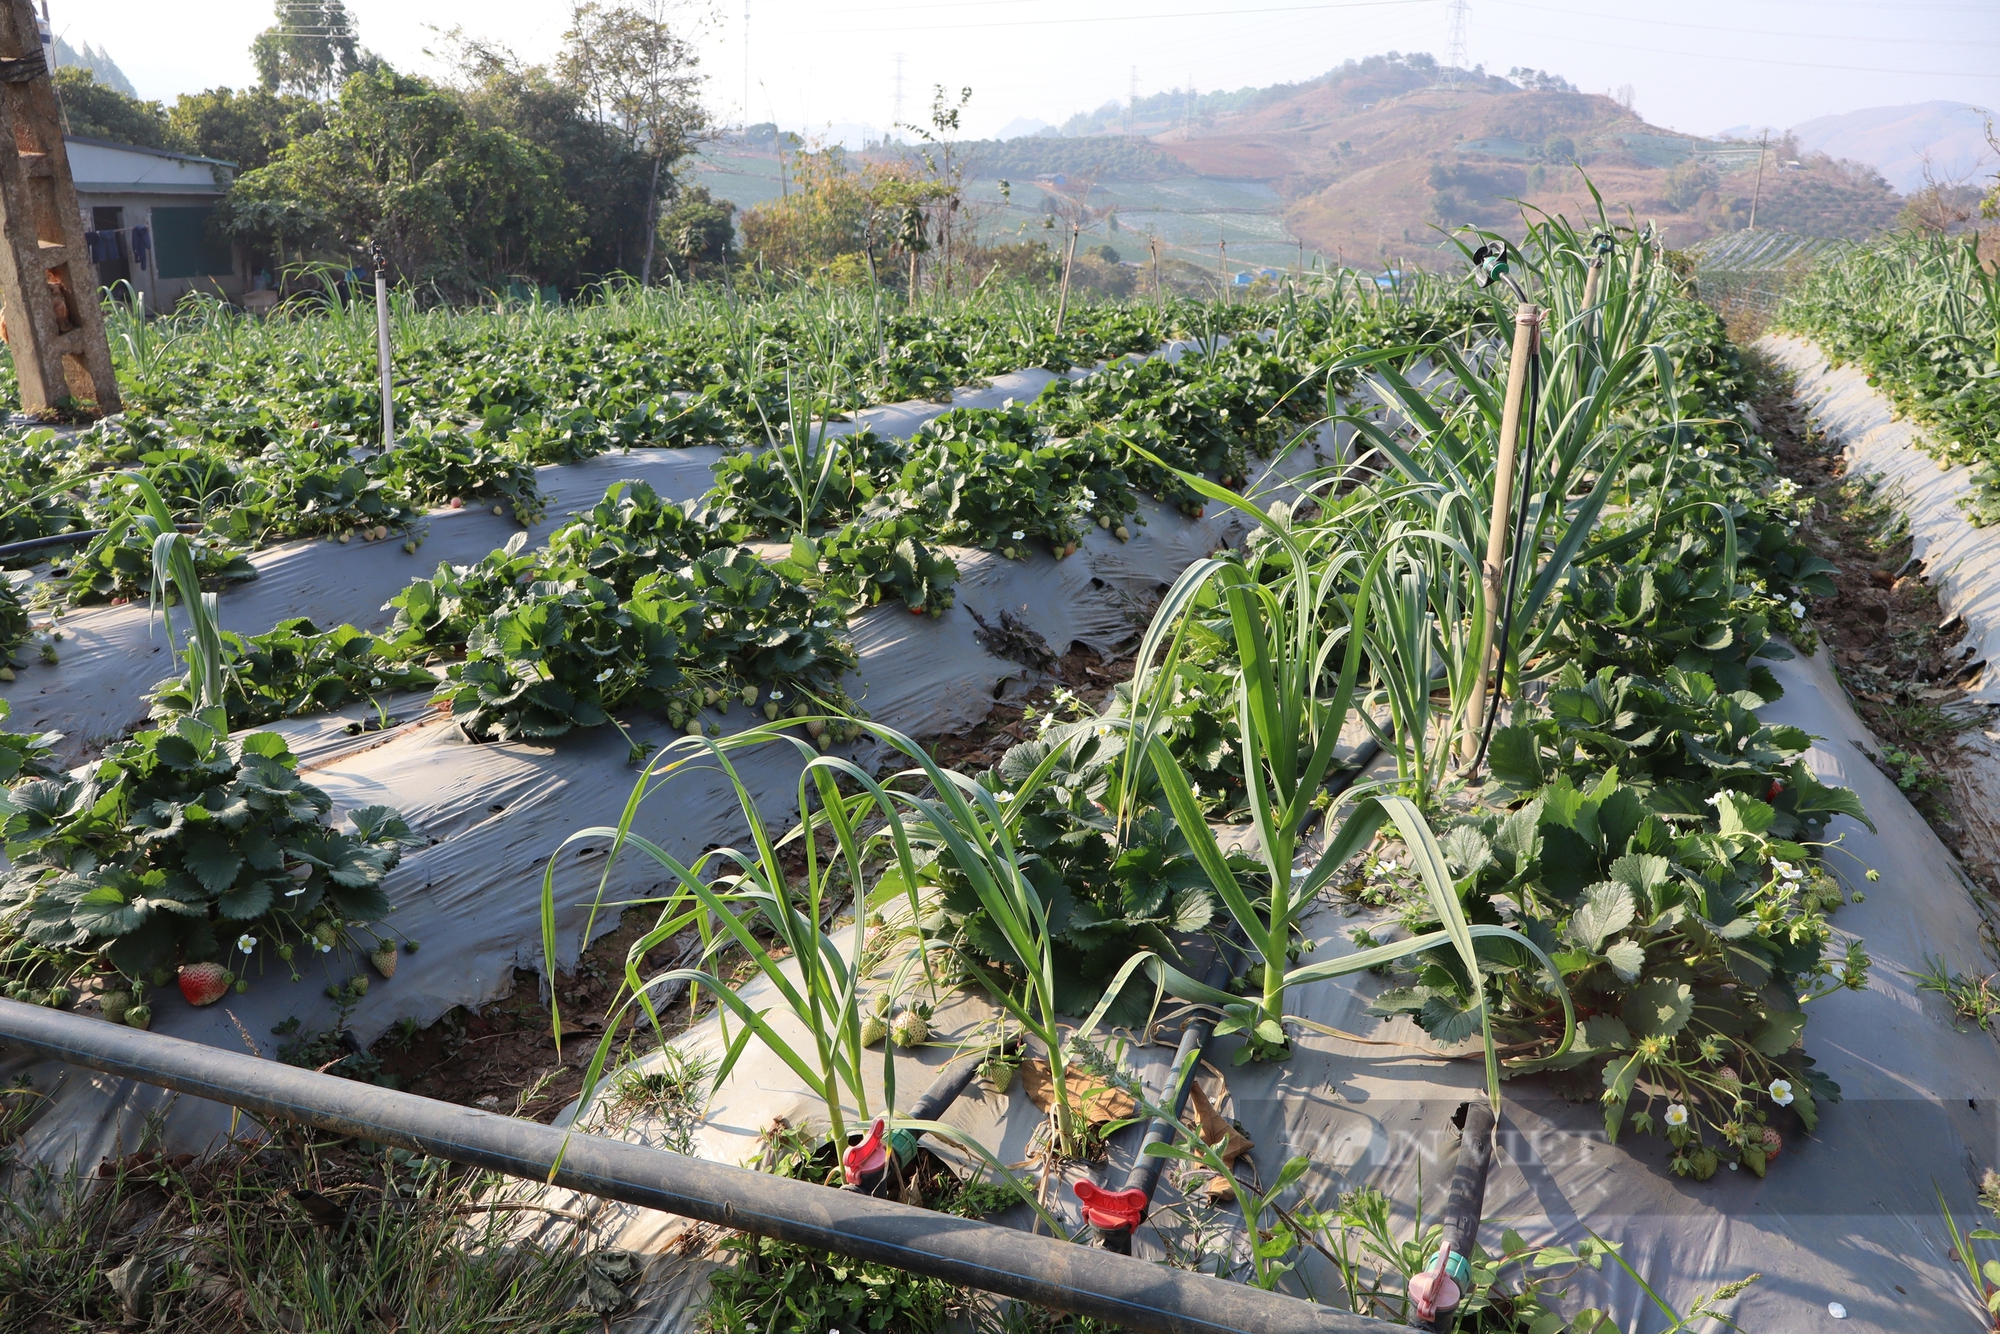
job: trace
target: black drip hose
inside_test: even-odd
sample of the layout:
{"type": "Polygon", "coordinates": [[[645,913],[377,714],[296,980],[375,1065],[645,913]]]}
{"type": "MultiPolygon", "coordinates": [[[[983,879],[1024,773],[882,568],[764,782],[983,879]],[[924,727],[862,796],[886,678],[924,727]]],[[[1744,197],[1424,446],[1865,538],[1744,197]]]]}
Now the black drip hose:
{"type": "MultiPolygon", "coordinates": [[[[1495,1144],[1497,1125],[1491,1106],[1483,1099],[1466,1104],[1462,1109],[1462,1136],[1458,1159],[1449,1186],[1439,1248],[1469,1261],[1477,1240],[1485,1190],[1495,1144]]],[[[1448,1308],[1439,1309],[1427,1324],[1432,1331],[1447,1331],[1452,1328],[1457,1307],[1470,1292],[1461,1292],[1461,1301],[1448,1308]]],[[[1436,1253],[1426,1257],[1428,1267],[1434,1266],[1436,1253]]]]}
{"type": "MultiPolygon", "coordinates": [[[[1187,1022],[1168,1073],[1171,1084],[1164,1092],[1159,1105],[1170,1111],[1172,1119],[1157,1116],[1149,1124],[1146,1134],[1116,1190],[1140,1189],[1144,1193],[1148,1210],[1168,1158],[1145,1152],[1149,1145],[1171,1143],[1176,1137],[1175,1123],[1182,1115],[1193,1086],[1196,1071],[1203,1052],[1212,1035],[1215,1017],[1200,1013],[1187,1022]]],[[[1105,1249],[1129,1256],[1134,1228],[1100,1228],[1095,1229],[1105,1249]]],[[[1226,982],[1230,971],[1226,946],[1218,951],[1205,982],[1218,990],[1226,982]]]]}

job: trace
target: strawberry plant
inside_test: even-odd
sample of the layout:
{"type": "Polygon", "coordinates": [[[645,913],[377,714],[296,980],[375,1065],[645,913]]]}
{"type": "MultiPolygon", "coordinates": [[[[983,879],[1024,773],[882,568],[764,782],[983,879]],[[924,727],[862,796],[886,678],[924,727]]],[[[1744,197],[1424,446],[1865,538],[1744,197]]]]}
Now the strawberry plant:
{"type": "Polygon", "coordinates": [[[397,612],[388,631],[387,646],[394,657],[407,658],[427,654],[435,658],[454,654],[486,617],[499,608],[536,569],[537,556],[521,554],[527,535],[519,532],[505,547],[492,551],[474,566],[440,564],[430,579],[416,579],[386,604],[397,612]]]}
{"type": "Polygon", "coordinates": [[[663,499],[646,483],[622,481],[612,485],[590,513],[555,530],[538,560],[545,569],[574,568],[609,583],[622,594],[629,594],[641,576],[665,566],[683,564],[698,557],[721,541],[709,528],[691,518],[682,506],[663,499]]]}
{"type": "Polygon", "coordinates": [[[540,521],[546,504],[538,488],[533,467],[508,450],[497,447],[479,431],[461,433],[433,425],[401,435],[394,450],[369,460],[367,471],[417,510],[459,504],[504,505],[514,519],[525,526],[540,521]]]}
{"type": "Polygon", "coordinates": [[[241,489],[238,504],[217,521],[216,528],[234,541],[261,543],[288,537],[330,536],[345,540],[357,532],[386,536],[389,531],[408,527],[418,516],[407,495],[359,464],[345,461],[344,451],[331,459],[311,450],[285,450],[274,447],[255,461],[241,489]]]}
{"type": "MultiPolygon", "coordinates": [[[[51,574],[60,580],[70,599],[80,605],[116,600],[128,600],[145,596],[154,583],[153,538],[124,515],[115,516],[106,532],[72,558],[52,564],[51,574]]],[[[207,538],[195,538],[188,544],[203,588],[216,589],[258,578],[257,572],[243,551],[230,544],[207,538]]]]}
{"type": "Polygon", "coordinates": [[[142,732],[75,775],[27,779],[11,789],[3,833],[10,870],[0,884],[0,948],[18,976],[67,981],[101,960],[135,981],[184,963],[222,962],[245,968],[264,956],[333,933],[338,939],[348,921],[380,919],[390,908],[380,884],[413,836],[400,818],[378,806],[350,812],[353,829],[341,831],[324,822],[332,800],[297,775],[295,761],[280,736],[261,732],[233,740],[198,717],[186,716],[167,728],[142,732]]]}
{"type": "MultiPolygon", "coordinates": [[[[392,692],[431,689],[439,678],[424,668],[388,657],[378,639],[347,624],[322,633],[307,618],[289,618],[266,634],[246,637],[222,631],[224,698],[233,724],[245,727],[332,709],[392,692]]],[[[197,711],[196,691],[190,677],[184,676],[155,688],[152,715],[161,720],[197,711]]]]}
{"type": "MultiPolygon", "coordinates": [[[[0,727],[0,784],[10,784],[23,777],[51,777],[56,772],[50,761],[51,750],[61,734],[47,733],[31,735],[13,732],[0,727]]],[[[11,715],[11,703],[0,698],[0,724],[11,715]]]]}
{"type": "Polygon", "coordinates": [[[775,567],[780,574],[814,588],[848,614],[894,599],[914,614],[939,616],[954,603],[958,570],[949,556],[924,544],[921,524],[907,514],[878,517],[874,511],[818,538],[794,538],[789,558],[775,567]]]}
{"type": "MultiPolygon", "coordinates": [[[[1663,1133],[1675,1147],[1674,1171],[1706,1180],[1727,1157],[1760,1174],[1783,1141],[1768,1119],[1777,1110],[1793,1106],[1809,1131],[1819,1103],[1838,1100],[1839,1091],[1797,1047],[1807,1019],[1802,1005],[1834,989],[1865,986],[1868,960],[1857,941],[1837,960],[1822,957],[1832,932],[1825,916],[1843,897],[1829,874],[1814,868],[1804,844],[1824,823],[1788,818],[1770,804],[1725,787],[1696,822],[1661,810],[1613,770],[1586,787],[1559,776],[1515,810],[1463,818],[1442,841],[1470,920],[1507,922],[1553,957],[1584,1018],[1570,1051],[1557,1055],[1560,1026],[1528,956],[1499,947],[1483,954],[1484,994],[1496,1039],[1515,1048],[1529,1068],[1550,1068],[1559,1090],[1604,1104],[1606,1131],[1614,1141],[1628,1120],[1637,1131],[1663,1133]]],[[[1420,960],[1413,979],[1378,996],[1371,1012],[1408,1015],[1442,1043],[1457,1043],[1477,1030],[1482,1006],[1457,959],[1441,949],[1420,960]]],[[[1405,924],[1417,932],[1433,929],[1433,919],[1414,898],[1405,924]]],[[[1854,811],[1851,794],[1840,792],[1830,803],[1854,811]]]]}
{"type": "Polygon", "coordinates": [[[477,740],[541,740],[561,735],[578,726],[602,726],[612,721],[610,711],[622,705],[664,707],[668,691],[682,682],[680,655],[693,603],[671,598],[657,598],[643,591],[622,604],[615,589],[603,580],[587,575],[569,580],[537,580],[511,596],[470,630],[464,659],[447,667],[437,697],[450,703],[453,717],[477,740]]]}

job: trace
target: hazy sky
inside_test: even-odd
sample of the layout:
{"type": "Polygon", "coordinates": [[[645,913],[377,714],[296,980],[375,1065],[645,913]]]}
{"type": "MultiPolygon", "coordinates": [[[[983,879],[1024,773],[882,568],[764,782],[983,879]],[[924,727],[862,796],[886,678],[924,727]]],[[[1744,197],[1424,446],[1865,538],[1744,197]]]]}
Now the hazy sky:
{"type": "MultiPolygon", "coordinates": [[[[1137,90],[1232,88],[1312,77],[1348,59],[1394,50],[1447,53],[1452,0],[944,0],[749,0],[749,117],[809,130],[839,121],[884,126],[893,119],[897,54],[903,55],[904,119],[918,118],[935,83],[974,88],[967,131],[989,134],[1017,116],[1055,121],[1137,90]]],[[[1636,6],[1625,0],[1469,0],[1467,59],[1498,73],[1518,64],[1547,69],[1592,92],[1631,84],[1639,112],[1654,123],[1697,134],[1742,125],[1787,126],[1812,117],[1867,107],[1944,99],[2000,107],[2000,0],[1682,0],[1671,6],[1636,6]]],[[[147,98],[252,81],[246,47],[272,19],[271,1],[50,0],[53,24],[71,42],[105,46],[147,98]]],[[[424,71],[439,30],[458,26],[538,59],[560,46],[567,0],[347,0],[363,43],[401,68],[424,71]]],[[[712,109],[723,121],[741,121],[745,110],[745,0],[686,4],[678,12],[699,31],[712,109]]]]}

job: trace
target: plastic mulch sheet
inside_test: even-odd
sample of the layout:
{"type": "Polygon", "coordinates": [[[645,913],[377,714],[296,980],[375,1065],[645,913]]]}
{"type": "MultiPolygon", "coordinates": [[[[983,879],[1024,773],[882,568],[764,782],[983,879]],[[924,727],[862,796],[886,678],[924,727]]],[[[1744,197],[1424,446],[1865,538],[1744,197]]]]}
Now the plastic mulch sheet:
{"type": "MultiPolygon", "coordinates": [[[[423,943],[388,983],[377,979],[346,1025],[363,1046],[403,1018],[429,1025],[457,1005],[477,1007],[512,990],[515,967],[542,968],[540,901],[544,862],[570,832],[615,819],[637,775],[616,728],[573,733],[552,746],[468,743],[456,726],[407,697],[392,729],[349,736],[344,725],[373,712],[364,707],[272,725],[292,741],[305,777],[333,798],[333,817],[372,803],[398,808],[429,845],[409,853],[384,885],[395,907],[388,926],[423,943]]],[[[979,644],[973,611],[998,628],[1003,610],[1060,653],[1076,643],[1107,652],[1134,636],[1145,608],[1186,565],[1243,531],[1243,516],[1214,505],[1200,522],[1148,502],[1128,544],[1093,528],[1077,554],[1062,562],[1040,553],[1012,562],[981,551],[951,550],[962,572],[956,605],[941,618],[912,617],[897,607],[875,607],[851,624],[860,664],[847,689],[874,720],[914,736],[946,735],[979,722],[1008,683],[1031,673],[979,644]]],[[[475,562],[520,529],[488,511],[432,514],[430,538],[413,559],[396,544],[295,543],[258,554],[261,579],[221,595],[223,625],[257,634],[284,616],[307,615],[320,624],[384,625],[381,603],[442,560],[475,562]]],[[[164,632],[138,604],[66,615],[63,663],[26,670],[7,690],[16,729],[62,729],[75,741],[118,733],[145,713],[144,691],[170,671],[164,632]]],[[[25,1160],[93,1163],[139,1143],[147,1117],[162,1113],[166,1149],[199,1152],[219,1142],[235,1120],[227,1107],[76,1069],[14,1057],[0,1060],[0,1080],[26,1074],[48,1098],[15,1150],[25,1160]]],[[[249,1041],[272,1055],[274,1024],[297,1017],[308,1032],[332,1027],[338,1010],[322,989],[367,964],[334,956],[307,965],[294,985],[279,966],[242,993],[199,1011],[171,999],[157,1007],[155,1031],[235,1049],[249,1041]]],[[[570,511],[589,508],[615,480],[640,477],[670,499],[691,500],[708,490],[715,451],[650,449],[540,471],[550,516],[530,532],[539,541],[570,511]]],[[[740,835],[735,795],[713,772],[677,782],[672,800],[650,802],[639,829],[685,860],[740,835]]],[[[740,761],[741,773],[769,821],[795,816],[798,759],[772,747],[740,761]]],[[[560,967],[573,966],[601,862],[581,859],[558,868],[560,967]]],[[[1035,395],[1055,376],[1029,370],[955,396],[954,406],[989,407],[1035,395]]],[[[857,414],[887,435],[905,436],[949,406],[920,402],[857,414]]],[[[644,895],[658,883],[632,858],[607,887],[610,901],[644,895]]],[[[677,736],[662,719],[629,722],[634,739],[663,746],[677,736]]],[[[1312,465],[1309,450],[1282,461],[1284,471],[1312,465]]],[[[748,725],[745,710],[718,718],[727,730],[748,725]]],[[[597,915],[599,932],[616,927],[616,912],[597,915]]]]}
{"type": "MultiPolygon", "coordinates": [[[[1872,743],[1823,661],[1805,658],[1776,666],[1787,693],[1765,715],[1823,737],[1809,755],[1818,776],[1856,789],[1878,828],[1838,818],[1833,866],[1866,900],[1838,910],[1836,951],[1850,932],[1862,938],[1874,960],[1869,987],[1812,1002],[1806,1048],[1844,1091],[1810,1138],[1794,1128],[1766,1178],[1725,1170],[1704,1184],[1670,1174],[1664,1140],[1629,1133],[1608,1144],[1598,1106],[1565,1102],[1534,1077],[1506,1082],[1501,1142],[1486,1194],[1487,1241],[1512,1226],[1531,1242],[1612,1239],[1657,1292],[1681,1311],[1727,1281],[1762,1274],[1727,1312],[1756,1334],[1973,1329],[1978,1318],[1951,1259],[1935,1192],[1942,1187],[1962,1228],[1971,1226],[1978,1173],[2000,1161],[2000,1050],[1987,1034],[1957,1031],[1940,997],[1919,992],[1909,974],[1940,953],[1955,969],[1981,966],[1984,919],[1954,862],[1916,812],[1858,749],[1872,743]]],[[[1250,1136],[1255,1177],[1266,1182],[1295,1153],[1313,1160],[1302,1189],[1328,1207],[1340,1192],[1371,1184],[1389,1196],[1404,1236],[1420,1194],[1426,1219],[1438,1216],[1457,1147],[1452,1115],[1484,1089],[1475,1047],[1444,1053],[1407,1020],[1380,1021],[1364,1011],[1379,982],[1363,977],[1301,987],[1288,1002],[1296,1014],[1371,1040],[1371,1045],[1305,1034],[1285,1064],[1233,1066],[1234,1038],[1212,1044],[1200,1082],[1212,1100],[1250,1136]]],[[[671,1216],[575,1197],[552,1201],[591,1213],[603,1240],[648,1255],[650,1290],[634,1327],[662,1334],[679,1329],[702,1293],[707,1232],[671,1216]]],[[[824,1123],[824,1115],[789,1070],[754,1043],[697,1132],[697,1153],[722,1162],[747,1163],[773,1119],[824,1123]]],[[[1005,1096],[980,1081],[942,1118],[1032,1177],[1028,1138],[1041,1118],[1016,1081],[1005,1096]]],[[[981,1000],[958,997],[932,1020],[933,1046],[897,1056],[899,1105],[907,1106],[959,1043],[990,1035],[991,1009],[981,1000]]],[[[1669,1323],[1627,1277],[1607,1263],[1607,1273],[1580,1276],[1564,1306],[1612,1308],[1622,1329],[1661,1330],[1669,1323]]],[[[1134,1253],[1154,1259],[1200,1246],[1171,1168],[1134,1253]]],[[[1305,924],[1321,958],[1353,951],[1348,930],[1390,920],[1329,905],[1305,924]]],[[[1174,1033],[1147,1047],[1123,1029],[1129,1063],[1157,1090],[1173,1054],[1174,1033]]],[[[1337,1299],[1340,1284],[1330,1264],[1308,1252],[1289,1288],[1337,1299]]],[[[1244,1244],[1240,1211],[1210,1212],[1208,1248],[1244,1244]]],[[[722,1038],[712,1018],[676,1041],[719,1056],[722,1038]]],[[[1052,1181],[1046,1198],[1078,1225],[1070,1172],[1052,1181]]],[[[659,1122],[619,1117],[622,1134],[658,1143],[659,1122]]],[[[1129,1135],[1114,1152],[1114,1169],[1132,1152],[1129,1135]]],[[[1183,1183],[1192,1194],[1210,1179],[1204,1171],[1183,1183]]],[[[1018,1208],[1004,1220],[1025,1227],[1032,1216],[1018,1208]]]]}

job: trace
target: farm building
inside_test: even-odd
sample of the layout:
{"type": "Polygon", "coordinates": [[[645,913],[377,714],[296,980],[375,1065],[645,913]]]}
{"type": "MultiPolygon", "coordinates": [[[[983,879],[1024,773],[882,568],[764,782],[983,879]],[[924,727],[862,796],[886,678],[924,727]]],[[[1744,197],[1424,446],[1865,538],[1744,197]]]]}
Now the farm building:
{"type": "Polygon", "coordinates": [[[233,163],[70,134],[65,137],[87,238],[101,285],[130,284],[152,310],[169,310],[191,290],[239,301],[248,287],[244,255],[210,229],[210,221],[235,169],[233,163]]]}

